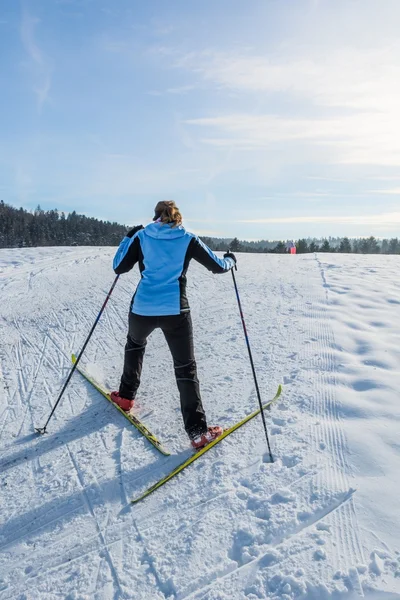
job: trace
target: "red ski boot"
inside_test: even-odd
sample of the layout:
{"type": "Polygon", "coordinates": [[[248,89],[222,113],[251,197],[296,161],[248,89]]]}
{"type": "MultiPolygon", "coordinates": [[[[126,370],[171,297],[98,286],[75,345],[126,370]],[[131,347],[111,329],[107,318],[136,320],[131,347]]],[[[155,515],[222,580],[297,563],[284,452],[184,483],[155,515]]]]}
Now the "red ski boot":
{"type": "Polygon", "coordinates": [[[218,426],[208,427],[208,431],[192,439],[191,442],[192,447],[198,450],[202,448],[220,436],[223,432],[222,427],[218,426]]]}
{"type": "Polygon", "coordinates": [[[123,410],[126,412],[128,412],[133,408],[134,404],[134,400],[131,400],[121,397],[118,391],[112,391],[110,395],[111,400],[116,404],[123,410]]]}

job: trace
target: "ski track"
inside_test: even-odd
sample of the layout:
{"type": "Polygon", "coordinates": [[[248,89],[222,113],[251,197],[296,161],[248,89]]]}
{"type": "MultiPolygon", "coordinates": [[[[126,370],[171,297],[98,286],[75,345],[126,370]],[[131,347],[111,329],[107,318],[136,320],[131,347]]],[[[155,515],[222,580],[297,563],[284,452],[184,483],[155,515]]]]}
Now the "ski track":
{"type": "MultiPolygon", "coordinates": [[[[277,548],[287,542],[292,538],[300,535],[309,528],[317,524],[330,514],[346,503],[352,495],[352,490],[343,495],[343,497],[339,498],[329,506],[312,515],[308,520],[301,525],[295,527],[291,530],[287,530],[283,535],[274,539],[270,545],[270,548],[277,548]]],[[[226,586],[227,579],[231,578],[243,577],[244,573],[248,584],[249,578],[249,572],[255,573],[256,566],[263,562],[268,562],[272,555],[268,552],[254,560],[242,565],[220,577],[218,583],[220,584],[223,582],[226,586]]],[[[179,600],[187,598],[195,599],[200,598],[207,592],[210,586],[207,585],[205,588],[198,590],[194,593],[186,594],[179,596],[179,600]]]]}
{"type": "Polygon", "coordinates": [[[98,533],[100,543],[101,553],[104,553],[108,565],[112,575],[116,590],[114,596],[114,600],[124,595],[122,591],[118,575],[105,540],[104,534],[100,525],[96,517],[95,512],[86,489],[85,483],[80,469],[73,455],[67,444],[67,450],[75,469],[82,490],[82,494],[86,506],[95,523],[96,529],[98,533]]]}
{"type": "MultiPolygon", "coordinates": [[[[279,383],[284,383],[284,394],[266,413],[275,461],[269,465],[260,419],[253,420],[142,503],[129,508],[129,500],[170,470],[187,450],[170,357],[161,334],[157,331],[148,345],[137,408],[139,416],[145,411],[146,423],[178,457],[164,458],[78,374],[73,379],[44,437],[34,436],[34,428],[44,423],[70,369],[70,354],[80,349],[111,284],[110,262],[114,249],[100,248],[1,250],[6,272],[0,286],[5,302],[1,315],[3,331],[0,349],[0,415],[2,514],[0,529],[0,598],[16,600],[64,598],[68,600],[166,599],[217,600],[256,598],[297,599],[362,597],[372,588],[395,591],[391,578],[400,559],[387,545],[384,553],[366,545],[358,524],[357,505],[340,406],[336,396],[339,346],[332,325],[335,290],[324,257],[241,256],[237,279],[264,401],[271,396],[279,383]],[[386,580],[379,577],[380,564],[385,564],[386,580]]],[[[204,402],[210,423],[231,424],[253,410],[257,403],[230,276],[215,277],[194,264],[188,277],[198,364],[204,402]]],[[[129,302],[139,275],[133,273],[121,279],[85,353],[83,364],[103,385],[117,386],[122,366],[129,302]]],[[[389,305],[396,309],[395,296],[389,305]]]]}

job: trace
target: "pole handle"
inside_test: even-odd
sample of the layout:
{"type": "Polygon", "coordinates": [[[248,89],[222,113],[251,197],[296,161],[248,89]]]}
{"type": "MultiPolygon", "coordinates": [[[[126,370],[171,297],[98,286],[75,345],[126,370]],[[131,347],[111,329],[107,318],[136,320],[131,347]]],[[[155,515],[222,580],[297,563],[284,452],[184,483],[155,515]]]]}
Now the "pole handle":
{"type": "MultiPolygon", "coordinates": [[[[233,268],[237,271],[237,264],[235,261],[235,264],[233,268]]],[[[227,251],[229,254],[231,251],[231,250],[229,247],[227,251]]]]}

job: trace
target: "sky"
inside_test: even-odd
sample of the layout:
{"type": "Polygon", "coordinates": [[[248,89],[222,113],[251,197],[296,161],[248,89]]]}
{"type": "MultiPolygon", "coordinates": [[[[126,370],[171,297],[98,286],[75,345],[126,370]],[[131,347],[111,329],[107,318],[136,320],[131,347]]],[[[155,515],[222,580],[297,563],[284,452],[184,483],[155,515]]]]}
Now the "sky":
{"type": "Polygon", "coordinates": [[[156,201],[173,198],[181,209],[186,227],[199,234],[246,239],[283,239],[313,236],[400,236],[400,1],[392,0],[147,0],[0,0],[0,198],[13,206],[55,208],[131,225],[150,222],[156,201]]]}

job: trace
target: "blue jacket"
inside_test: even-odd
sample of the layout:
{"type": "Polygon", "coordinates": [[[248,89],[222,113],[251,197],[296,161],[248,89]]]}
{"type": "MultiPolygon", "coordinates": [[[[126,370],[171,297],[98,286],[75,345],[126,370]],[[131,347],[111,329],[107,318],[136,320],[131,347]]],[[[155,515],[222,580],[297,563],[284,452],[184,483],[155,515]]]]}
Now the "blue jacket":
{"type": "Polygon", "coordinates": [[[174,227],[160,222],[153,222],[137,232],[132,238],[126,236],[122,241],[114,258],[113,265],[115,273],[120,274],[127,272],[132,269],[135,264],[139,263],[141,278],[132,301],[131,309],[133,313],[145,316],[155,316],[176,315],[189,310],[189,306],[186,294],[186,273],[191,259],[193,258],[214,273],[223,273],[229,271],[235,264],[232,258],[219,259],[195,234],[186,231],[183,226],[174,227]]]}

